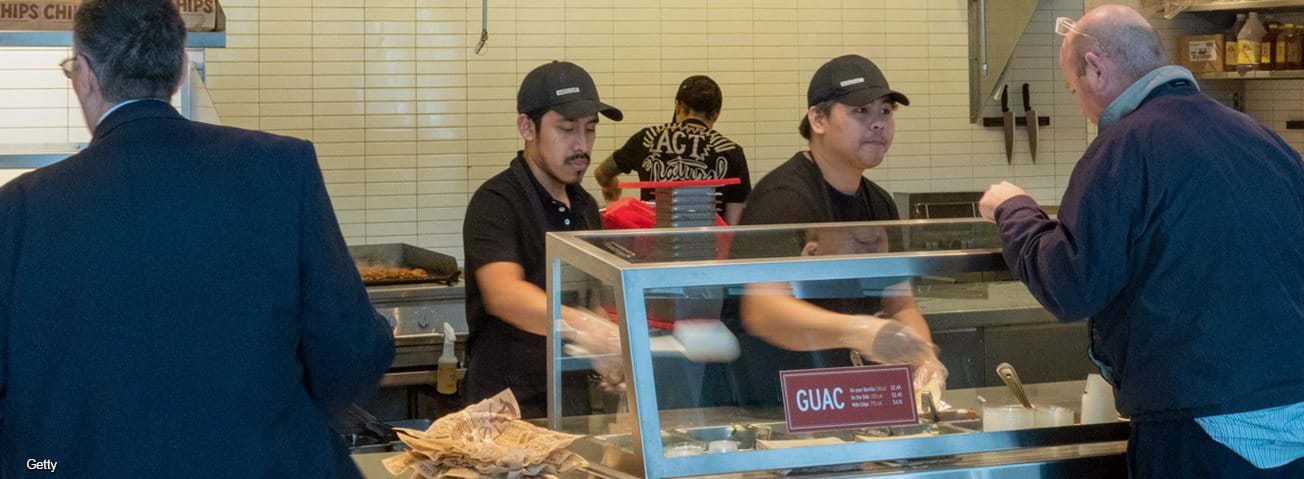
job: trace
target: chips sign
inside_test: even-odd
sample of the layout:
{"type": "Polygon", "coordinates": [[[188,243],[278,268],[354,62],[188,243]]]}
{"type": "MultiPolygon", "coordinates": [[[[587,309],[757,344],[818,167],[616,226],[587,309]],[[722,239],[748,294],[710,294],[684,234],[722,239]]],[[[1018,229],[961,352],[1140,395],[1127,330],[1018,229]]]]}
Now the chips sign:
{"type": "Polygon", "coordinates": [[[918,422],[910,368],[905,365],[868,366],[788,371],[780,372],[786,422],[789,432],[805,432],[850,429],[878,426],[913,424],[918,422]]]}
{"type": "MultiPolygon", "coordinates": [[[[44,0],[10,1],[0,0],[0,30],[71,31],[77,9],[80,5],[80,0],[44,0]]],[[[218,0],[174,0],[189,31],[204,32],[224,29],[225,19],[218,0]]]]}
{"type": "Polygon", "coordinates": [[[71,30],[75,14],[80,3],[79,1],[0,1],[0,30],[71,30]]]}

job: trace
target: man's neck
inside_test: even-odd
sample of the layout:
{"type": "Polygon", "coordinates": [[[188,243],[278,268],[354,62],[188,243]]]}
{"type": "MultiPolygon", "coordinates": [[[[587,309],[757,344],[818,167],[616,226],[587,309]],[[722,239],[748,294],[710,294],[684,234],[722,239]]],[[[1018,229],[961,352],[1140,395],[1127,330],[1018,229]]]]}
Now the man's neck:
{"type": "Polygon", "coordinates": [[[527,148],[523,154],[527,166],[533,176],[550,196],[559,201],[569,206],[570,204],[565,184],[557,180],[538,166],[543,160],[536,151],[527,148]]]}
{"type": "Polygon", "coordinates": [[[683,114],[678,116],[678,118],[676,122],[681,123],[690,120],[694,120],[709,126],[711,125],[711,122],[706,118],[702,116],[690,114],[683,114]]]}
{"type": "Polygon", "coordinates": [[[864,170],[852,166],[852,162],[838,157],[832,153],[819,142],[811,142],[808,155],[818,166],[825,181],[839,191],[849,194],[853,194],[859,189],[860,183],[864,170]]]}

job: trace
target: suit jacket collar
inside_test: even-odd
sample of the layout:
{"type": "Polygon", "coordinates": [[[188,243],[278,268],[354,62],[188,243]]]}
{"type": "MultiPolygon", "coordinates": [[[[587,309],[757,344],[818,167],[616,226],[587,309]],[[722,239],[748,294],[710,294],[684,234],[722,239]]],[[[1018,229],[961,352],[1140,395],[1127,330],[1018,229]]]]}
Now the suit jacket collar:
{"type": "Polygon", "coordinates": [[[99,123],[93,132],[92,143],[106,136],[120,126],[136,120],[148,118],[162,118],[185,119],[169,103],[162,101],[140,101],[122,107],[110,114],[99,123]]]}

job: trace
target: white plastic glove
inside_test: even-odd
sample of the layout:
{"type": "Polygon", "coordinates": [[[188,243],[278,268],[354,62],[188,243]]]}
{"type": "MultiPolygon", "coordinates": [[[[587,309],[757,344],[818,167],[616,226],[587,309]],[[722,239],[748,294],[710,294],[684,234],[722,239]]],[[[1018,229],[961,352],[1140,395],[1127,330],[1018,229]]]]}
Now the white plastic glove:
{"type": "Polygon", "coordinates": [[[856,345],[852,348],[860,353],[863,358],[880,364],[906,364],[917,367],[930,359],[936,360],[935,346],[910,328],[895,320],[866,316],[857,316],[858,322],[850,333],[854,336],[844,343],[856,345]]]}
{"type": "Polygon", "coordinates": [[[929,391],[939,410],[945,410],[951,407],[943,401],[942,395],[945,389],[945,383],[948,376],[948,372],[944,365],[934,357],[924,363],[914,367],[913,385],[916,397],[916,405],[921,411],[923,405],[922,392],[929,391]]]}
{"type": "Polygon", "coordinates": [[[858,345],[854,348],[864,359],[883,364],[907,364],[913,368],[913,384],[917,398],[922,390],[930,390],[934,398],[940,403],[948,371],[937,357],[937,347],[910,328],[895,320],[869,316],[856,316],[860,321],[853,333],[857,336],[847,343],[858,345]]]}
{"type": "Polygon", "coordinates": [[[602,377],[602,387],[609,392],[619,392],[624,390],[623,363],[620,334],[617,325],[591,312],[580,309],[573,309],[574,314],[567,314],[563,326],[563,338],[581,348],[593,357],[593,366],[602,377]]]}

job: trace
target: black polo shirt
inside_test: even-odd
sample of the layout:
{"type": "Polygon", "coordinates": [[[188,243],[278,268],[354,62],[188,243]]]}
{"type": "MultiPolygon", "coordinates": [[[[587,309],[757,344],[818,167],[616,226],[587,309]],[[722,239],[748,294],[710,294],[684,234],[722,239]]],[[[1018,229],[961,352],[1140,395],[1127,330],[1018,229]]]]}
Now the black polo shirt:
{"type": "MultiPolygon", "coordinates": [[[[715,179],[740,178],[740,184],[720,187],[721,203],[744,203],[752,189],[746,160],[742,147],[697,119],[690,118],[678,123],[670,123],[644,128],[629,138],[625,145],[613,153],[613,158],[621,174],[636,170],[641,181],[711,180],[715,179]]],[[[653,189],[643,189],[640,198],[645,201],[653,200],[653,189]]]]}
{"type": "MultiPolygon", "coordinates": [[[[759,181],[744,210],[740,224],[749,225],[873,221],[900,219],[896,206],[888,192],[862,176],[857,192],[849,195],[835,189],[825,181],[819,167],[802,152],[795,155],[759,181]]],[[[848,349],[839,349],[805,352],[784,350],[747,334],[740,323],[737,298],[728,298],[722,320],[738,335],[742,353],[739,359],[728,366],[733,396],[728,402],[746,405],[781,405],[779,371],[847,366],[851,365],[848,349]]],[[[745,243],[735,242],[731,248],[735,256],[794,256],[800,254],[806,240],[803,235],[790,232],[759,240],[754,237],[745,243]]],[[[874,296],[848,298],[816,299],[808,301],[827,310],[847,314],[872,314],[881,310],[881,299],[874,296]]]]}
{"type": "MultiPolygon", "coordinates": [[[[579,185],[566,186],[570,207],[554,199],[534,177],[520,151],[508,168],[479,186],[469,202],[463,228],[465,260],[466,315],[470,333],[467,347],[468,365],[465,392],[467,401],[479,401],[511,387],[526,418],[546,416],[546,337],[522,331],[485,310],[475,274],[480,267],[495,262],[511,262],[523,266],[525,280],[541,288],[546,288],[545,232],[550,231],[600,229],[601,223],[595,199],[579,185]]],[[[580,399],[576,393],[565,397],[580,399]]]]}

